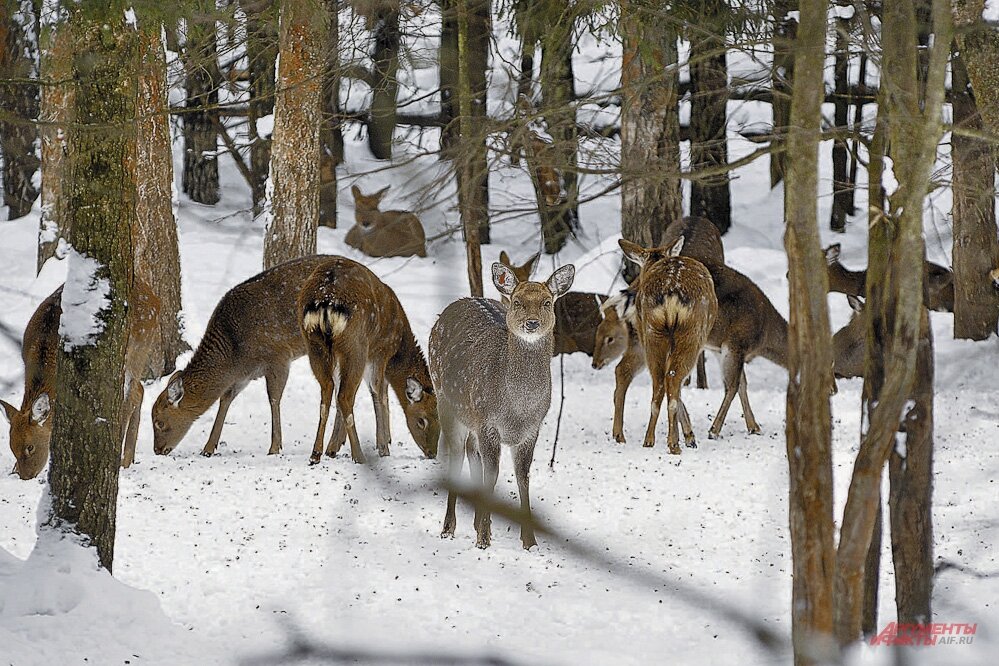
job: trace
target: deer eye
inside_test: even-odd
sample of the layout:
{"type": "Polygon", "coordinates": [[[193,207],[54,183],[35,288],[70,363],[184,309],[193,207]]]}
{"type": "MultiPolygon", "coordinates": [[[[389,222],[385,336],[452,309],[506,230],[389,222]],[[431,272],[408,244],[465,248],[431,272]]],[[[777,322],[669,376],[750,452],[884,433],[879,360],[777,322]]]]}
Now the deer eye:
{"type": "Polygon", "coordinates": [[[518,308],[523,307],[522,301],[518,300],[515,300],[514,302],[514,306],[518,308]]]}
{"type": "Polygon", "coordinates": [[[154,423],[154,427],[158,430],[163,430],[165,424],[161,421],[157,421],[154,423]]]}
{"type": "Polygon", "coordinates": [[[27,455],[31,455],[35,450],[35,446],[34,444],[30,444],[25,447],[25,452],[27,455]]]}
{"type": "Polygon", "coordinates": [[[420,429],[425,431],[429,424],[429,423],[427,419],[422,417],[417,420],[417,424],[420,429]]]}
{"type": "Polygon", "coordinates": [[[614,337],[612,336],[607,337],[605,341],[607,345],[608,344],[612,343],[614,341],[614,337]]]}
{"type": "Polygon", "coordinates": [[[549,308],[547,307],[552,307],[552,301],[550,300],[546,300],[544,303],[544,307],[549,308]]]}

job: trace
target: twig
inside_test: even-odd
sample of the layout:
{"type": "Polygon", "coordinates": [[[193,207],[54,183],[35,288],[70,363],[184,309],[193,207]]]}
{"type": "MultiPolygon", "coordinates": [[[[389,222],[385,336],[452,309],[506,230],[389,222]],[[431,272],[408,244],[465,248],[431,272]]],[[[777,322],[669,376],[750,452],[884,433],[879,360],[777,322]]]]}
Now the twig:
{"type": "Polygon", "coordinates": [[[559,354],[560,370],[560,402],[556,425],[556,429],[553,442],[552,454],[549,467],[553,470],[554,466],[557,446],[565,399],[564,384],[564,354],[559,354]]]}

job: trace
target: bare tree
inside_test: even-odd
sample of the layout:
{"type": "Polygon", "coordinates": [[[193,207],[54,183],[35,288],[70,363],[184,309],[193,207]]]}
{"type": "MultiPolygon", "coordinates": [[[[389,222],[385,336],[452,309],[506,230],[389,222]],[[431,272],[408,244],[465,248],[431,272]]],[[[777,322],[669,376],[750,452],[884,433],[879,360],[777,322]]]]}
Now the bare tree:
{"type": "MultiPolygon", "coordinates": [[[[840,129],[844,129],[848,126],[850,104],[849,93],[849,19],[838,15],[834,20],[836,46],[834,56],[834,125],[840,129]]],[[[846,231],[846,216],[854,214],[852,199],[853,184],[849,181],[847,138],[843,137],[834,139],[832,151],[833,183],[833,197],[830,226],[833,231],[846,231]]]]}
{"type": "Polygon", "coordinates": [[[35,179],[40,164],[35,144],[38,137],[37,120],[39,108],[39,86],[31,80],[35,79],[38,47],[33,36],[37,34],[37,19],[30,0],[0,0],[0,109],[6,112],[0,120],[0,150],[3,156],[3,202],[7,207],[10,220],[28,214],[39,193],[35,179]]]}
{"type": "Polygon", "coordinates": [[[220,198],[217,152],[218,148],[218,106],[221,78],[217,52],[215,0],[197,0],[194,4],[195,13],[186,22],[187,30],[182,55],[185,70],[186,108],[183,117],[184,155],[184,168],[182,176],[182,189],[193,201],[204,204],[216,204],[220,198]]]}
{"type": "Polygon", "coordinates": [[[324,67],[321,108],[322,118],[320,132],[320,183],[319,224],[333,228],[337,227],[337,183],[336,166],[343,161],[343,143],[339,97],[340,93],[341,75],[338,50],[339,38],[339,0],[325,0],[330,23],[329,35],[324,48],[325,63],[324,67]]]}
{"type": "MultiPolygon", "coordinates": [[[[774,24],[773,41],[773,50],[774,54],[771,75],[771,102],[773,121],[773,136],[771,144],[775,148],[781,148],[786,141],[785,134],[790,123],[790,98],[794,75],[794,52],[793,48],[797,27],[797,20],[792,12],[797,13],[798,2],[794,0],[773,0],[772,7],[774,24]]],[[[786,168],[787,152],[782,150],[775,150],[770,157],[770,172],[772,189],[783,180],[786,168]]]]}
{"type": "Polygon", "coordinates": [[[367,25],[372,32],[374,45],[371,54],[373,73],[371,81],[372,94],[368,126],[369,148],[376,159],[390,160],[392,156],[392,142],[396,125],[399,57],[401,38],[399,25],[401,8],[399,0],[366,0],[354,3],[355,11],[364,17],[367,25]]]}
{"type": "MultiPolygon", "coordinates": [[[[465,159],[460,162],[459,188],[459,209],[465,239],[467,259],[467,270],[471,296],[483,297],[482,269],[479,232],[480,228],[479,210],[475,208],[476,184],[480,178],[486,178],[486,173],[478,173],[477,169],[482,166],[476,160],[465,159]]],[[[476,130],[472,127],[474,98],[471,86],[471,28],[473,11],[470,5],[476,0],[456,0],[458,19],[458,89],[460,120],[460,133],[464,150],[466,141],[475,140],[476,130]]]]}
{"type": "Polygon", "coordinates": [[[266,198],[265,188],[270,166],[271,137],[262,135],[257,122],[274,113],[275,71],[278,49],[278,8],[274,0],[242,0],[240,4],[246,16],[246,51],[249,79],[248,128],[250,143],[250,169],[253,179],[251,190],[254,216],[260,214],[266,198]]]}

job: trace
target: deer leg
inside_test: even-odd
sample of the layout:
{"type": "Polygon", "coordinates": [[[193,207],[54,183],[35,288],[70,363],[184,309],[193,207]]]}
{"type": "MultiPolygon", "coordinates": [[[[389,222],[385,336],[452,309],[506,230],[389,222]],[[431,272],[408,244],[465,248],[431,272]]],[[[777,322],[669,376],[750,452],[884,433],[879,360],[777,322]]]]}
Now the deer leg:
{"type": "Polygon", "coordinates": [[[280,404],[287,381],[289,372],[289,366],[271,368],[265,379],[272,420],[271,444],[267,455],[279,454],[282,449],[282,426],[280,408],[280,404]]]}
{"type": "MultiPolygon", "coordinates": [[[[323,451],[323,441],[334,389],[332,377],[324,375],[320,382],[321,393],[320,400],[320,411],[318,427],[312,453],[310,457],[309,464],[314,465],[320,462],[323,451]]],[[[339,412],[337,418],[338,422],[340,418],[339,412]]]]}
{"type": "Polygon", "coordinates": [[[384,374],[384,368],[374,371],[370,390],[374,407],[376,426],[376,444],[379,455],[384,457],[390,455],[390,419],[387,384],[384,374]]]}
{"type": "Polygon", "coordinates": [[[232,402],[242,389],[242,386],[234,386],[224,392],[220,398],[218,412],[208,440],[201,453],[202,456],[209,457],[213,455],[216,451],[227,412],[232,402]]]}
{"type": "Polygon", "coordinates": [[[669,453],[678,456],[681,452],[678,442],[679,437],[678,432],[678,416],[681,386],[682,381],[675,375],[670,375],[664,380],[667,403],[668,435],[667,441],[669,453]]]}
{"type": "Polygon", "coordinates": [[[704,350],[702,350],[698,357],[696,369],[696,387],[699,389],[707,389],[708,385],[706,371],[706,355],[704,350]]]}
{"type": "Polygon", "coordinates": [[[682,400],[678,398],[678,416],[684,433],[685,445],[689,448],[697,448],[696,439],[692,427],[688,412],[682,400]]]}
{"type": "Polygon", "coordinates": [[[625,437],[623,431],[623,417],[625,401],[628,390],[635,376],[644,364],[637,363],[636,355],[629,349],[615,369],[614,413],[612,431],[613,439],[619,443],[625,443],[625,437]]]}
{"type": "MultiPolygon", "coordinates": [[[[478,449],[482,460],[483,474],[483,481],[482,486],[483,496],[491,499],[497,481],[501,446],[499,433],[494,429],[483,428],[478,434],[478,449]]],[[[483,549],[489,547],[491,543],[491,513],[488,507],[476,507],[477,536],[476,546],[483,549]]]]}
{"type": "Polygon", "coordinates": [[[739,388],[744,361],[742,355],[734,352],[728,348],[722,348],[722,361],[725,390],[725,395],[710,429],[709,434],[710,439],[718,438],[729,408],[739,388]]]}
{"type": "Polygon", "coordinates": [[[365,463],[365,458],[361,449],[354,421],[353,408],[357,391],[363,378],[363,366],[347,356],[340,364],[341,368],[340,383],[337,393],[337,410],[343,417],[344,423],[350,443],[352,460],[356,463],[361,464],[365,463]]]}
{"type": "Polygon", "coordinates": [[[144,389],[140,381],[133,379],[129,379],[129,389],[125,421],[123,453],[121,463],[121,468],[126,468],[134,463],[136,447],[144,389]]]}
{"type": "Polygon", "coordinates": [[[334,421],[333,431],[327,445],[326,455],[330,457],[335,457],[338,453],[340,449],[346,441],[347,435],[342,415],[337,411],[334,421]]]}
{"type": "Polygon", "coordinates": [[[761,429],[756,420],[749,402],[748,393],[748,384],[744,368],[740,378],[738,393],[743,411],[745,421],[749,434],[761,434],[761,429]]]}
{"type": "MultiPolygon", "coordinates": [[[[466,435],[465,444],[465,455],[468,461],[469,467],[469,474],[472,485],[477,488],[481,488],[483,484],[483,469],[482,460],[478,450],[477,442],[474,433],[470,432],[466,435]]],[[[480,513],[476,511],[472,526],[477,530],[480,517],[480,513]]]]}
{"type": "Polygon", "coordinates": [[[514,451],[514,462],[521,507],[521,536],[523,548],[527,550],[537,545],[533,524],[533,516],[531,511],[529,490],[530,470],[533,458],[537,435],[536,433],[532,438],[520,444],[514,451]]]}
{"type": "MultiPolygon", "coordinates": [[[[460,430],[453,416],[445,410],[441,409],[439,413],[442,447],[447,456],[447,482],[455,485],[460,475],[463,463],[463,451],[459,448],[460,430]]],[[[453,537],[456,526],[456,506],[457,494],[450,488],[448,493],[446,513],[441,534],[441,538],[453,537]]]]}

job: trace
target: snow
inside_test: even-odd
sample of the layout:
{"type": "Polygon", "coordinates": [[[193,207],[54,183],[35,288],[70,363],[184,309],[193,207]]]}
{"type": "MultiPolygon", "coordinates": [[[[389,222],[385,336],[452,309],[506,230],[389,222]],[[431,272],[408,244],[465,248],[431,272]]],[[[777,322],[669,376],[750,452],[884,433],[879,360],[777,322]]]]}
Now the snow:
{"type": "Polygon", "coordinates": [[[983,12],[983,19],[990,22],[999,22],[999,0],[986,0],[985,6],[983,12]]]}
{"type": "Polygon", "coordinates": [[[95,340],[104,330],[104,311],[111,307],[111,287],[109,279],[100,275],[106,270],[98,261],[69,247],[67,262],[68,272],[62,296],[62,308],[63,314],[60,320],[59,334],[66,352],[78,347],[93,344],[95,340]]]}

